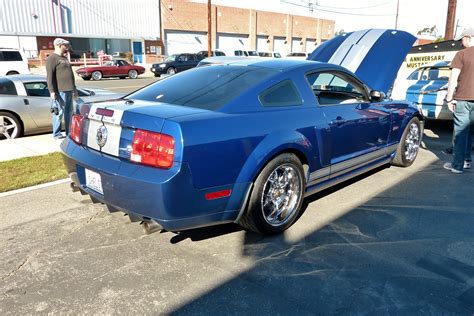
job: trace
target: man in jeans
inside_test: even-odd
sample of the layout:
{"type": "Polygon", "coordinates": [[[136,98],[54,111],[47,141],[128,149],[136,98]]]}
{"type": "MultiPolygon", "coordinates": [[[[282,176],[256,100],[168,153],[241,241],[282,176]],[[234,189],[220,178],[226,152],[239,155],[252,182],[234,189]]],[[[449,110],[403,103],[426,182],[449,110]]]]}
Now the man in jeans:
{"type": "Polygon", "coordinates": [[[61,125],[63,116],[64,114],[66,137],[69,133],[69,127],[73,111],[73,97],[77,97],[77,92],[74,75],[71,65],[66,57],[70,48],[69,41],[61,38],[56,38],[53,43],[55,48],[54,53],[50,54],[46,61],[46,66],[48,86],[52,102],[53,122],[53,137],[56,139],[65,138],[61,133],[61,125]]]}
{"type": "Polygon", "coordinates": [[[450,66],[452,70],[448,85],[448,90],[446,100],[448,107],[454,114],[454,142],[453,159],[451,163],[445,163],[443,167],[448,170],[454,173],[459,174],[463,173],[463,169],[470,169],[472,164],[471,151],[471,138],[474,131],[474,28],[466,28],[456,40],[462,39],[462,43],[465,48],[456,54],[450,66]]]}

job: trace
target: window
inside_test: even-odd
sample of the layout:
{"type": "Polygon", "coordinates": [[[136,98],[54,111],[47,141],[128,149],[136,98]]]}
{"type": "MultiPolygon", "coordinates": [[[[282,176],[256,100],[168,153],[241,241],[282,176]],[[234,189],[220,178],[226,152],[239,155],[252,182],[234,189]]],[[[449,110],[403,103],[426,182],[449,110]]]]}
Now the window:
{"type": "Polygon", "coordinates": [[[353,103],[368,102],[369,98],[363,85],[354,78],[347,74],[340,72],[330,72],[320,72],[308,74],[306,77],[310,85],[317,100],[320,105],[325,105],[347,103],[353,103]]]}
{"type": "Polygon", "coordinates": [[[155,101],[191,107],[211,110],[215,110],[223,106],[243,93],[253,86],[266,80],[271,76],[277,73],[276,70],[265,68],[257,68],[249,66],[245,67],[237,66],[223,66],[217,65],[212,67],[202,67],[187,71],[178,74],[159,81],[135,92],[124,98],[151,101],[155,101]]]}
{"type": "Polygon", "coordinates": [[[0,61],[23,61],[23,60],[20,53],[17,51],[0,51],[0,61]]]}
{"type": "Polygon", "coordinates": [[[0,78],[0,95],[17,95],[17,91],[15,86],[13,82],[11,80],[4,78],[0,78]]]}
{"type": "Polygon", "coordinates": [[[49,97],[50,95],[47,85],[45,82],[31,82],[29,83],[25,83],[24,85],[28,96],[41,97],[49,97]]]}
{"type": "Polygon", "coordinates": [[[303,102],[301,97],[297,89],[291,80],[286,80],[268,89],[259,96],[259,99],[263,106],[268,107],[288,106],[292,106],[301,105],[303,102]]]}

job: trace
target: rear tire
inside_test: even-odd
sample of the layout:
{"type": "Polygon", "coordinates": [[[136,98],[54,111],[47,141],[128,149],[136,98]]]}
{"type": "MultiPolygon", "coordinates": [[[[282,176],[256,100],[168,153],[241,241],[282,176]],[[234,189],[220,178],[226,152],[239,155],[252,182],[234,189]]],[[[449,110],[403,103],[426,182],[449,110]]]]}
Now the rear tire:
{"type": "Polygon", "coordinates": [[[398,145],[396,155],[392,162],[393,165],[403,167],[407,167],[413,164],[416,158],[419,151],[422,135],[421,136],[422,131],[421,124],[418,118],[414,116],[408,123],[403,133],[400,141],[398,145]]]}
{"type": "Polygon", "coordinates": [[[304,198],[305,184],[304,170],[301,163],[297,157],[292,154],[286,153],[276,157],[265,166],[256,179],[247,208],[239,222],[240,225],[249,230],[263,234],[274,234],[281,233],[292,225],[300,215],[302,203],[304,198]]]}
{"type": "Polygon", "coordinates": [[[138,74],[137,70],[131,69],[133,70],[129,70],[128,74],[129,78],[133,79],[137,79],[138,75],[138,74]]]}
{"type": "Polygon", "coordinates": [[[12,139],[20,137],[23,135],[23,127],[19,119],[14,114],[7,112],[0,111],[0,139],[12,139]]]}
{"type": "Polygon", "coordinates": [[[103,75],[101,71],[94,71],[92,74],[92,79],[97,81],[102,79],[103,75]]]}

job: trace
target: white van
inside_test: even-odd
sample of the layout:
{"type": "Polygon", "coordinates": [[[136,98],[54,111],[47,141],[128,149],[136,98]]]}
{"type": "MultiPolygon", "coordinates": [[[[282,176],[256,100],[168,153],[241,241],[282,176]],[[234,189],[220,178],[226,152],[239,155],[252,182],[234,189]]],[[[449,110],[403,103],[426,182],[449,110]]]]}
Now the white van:
{"type": "Polygon", "coordinates": [[[12,48],[0,48],[0,76],[4,75],[23,74],[29,74],[30,72],[27,59],[24,53],[20,50],[12,48]]]}

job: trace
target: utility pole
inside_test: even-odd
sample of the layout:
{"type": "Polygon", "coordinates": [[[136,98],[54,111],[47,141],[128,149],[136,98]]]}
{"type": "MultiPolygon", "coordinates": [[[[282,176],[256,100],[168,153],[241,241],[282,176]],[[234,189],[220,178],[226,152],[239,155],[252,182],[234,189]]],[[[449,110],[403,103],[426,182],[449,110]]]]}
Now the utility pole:
{"type": "Polygon", "coordinates": [[[398,24],[399,8],[399,0],[397,0],[397,4],[396,15],[395,26],[395,30],[399,29],[398,28],[398,24]]]}
{"type": "Polygon", "coordinates": [[[444,39],[447,40],[451,40],[454,38],[454,34],[455,18],[456,12],[457,0],[449,0],[448,7],[446,23],[445,31],[445,35],[444,39]]]}
{"type": "Polygon", "coordinates": [[[211,26],[212,22],[211,15],[211,0],[208,0],[208,32],[207,36],[208,40],[208,57],[211,57],[212,55],[211,50],[212,52],[211,39],[211,26]]]}

